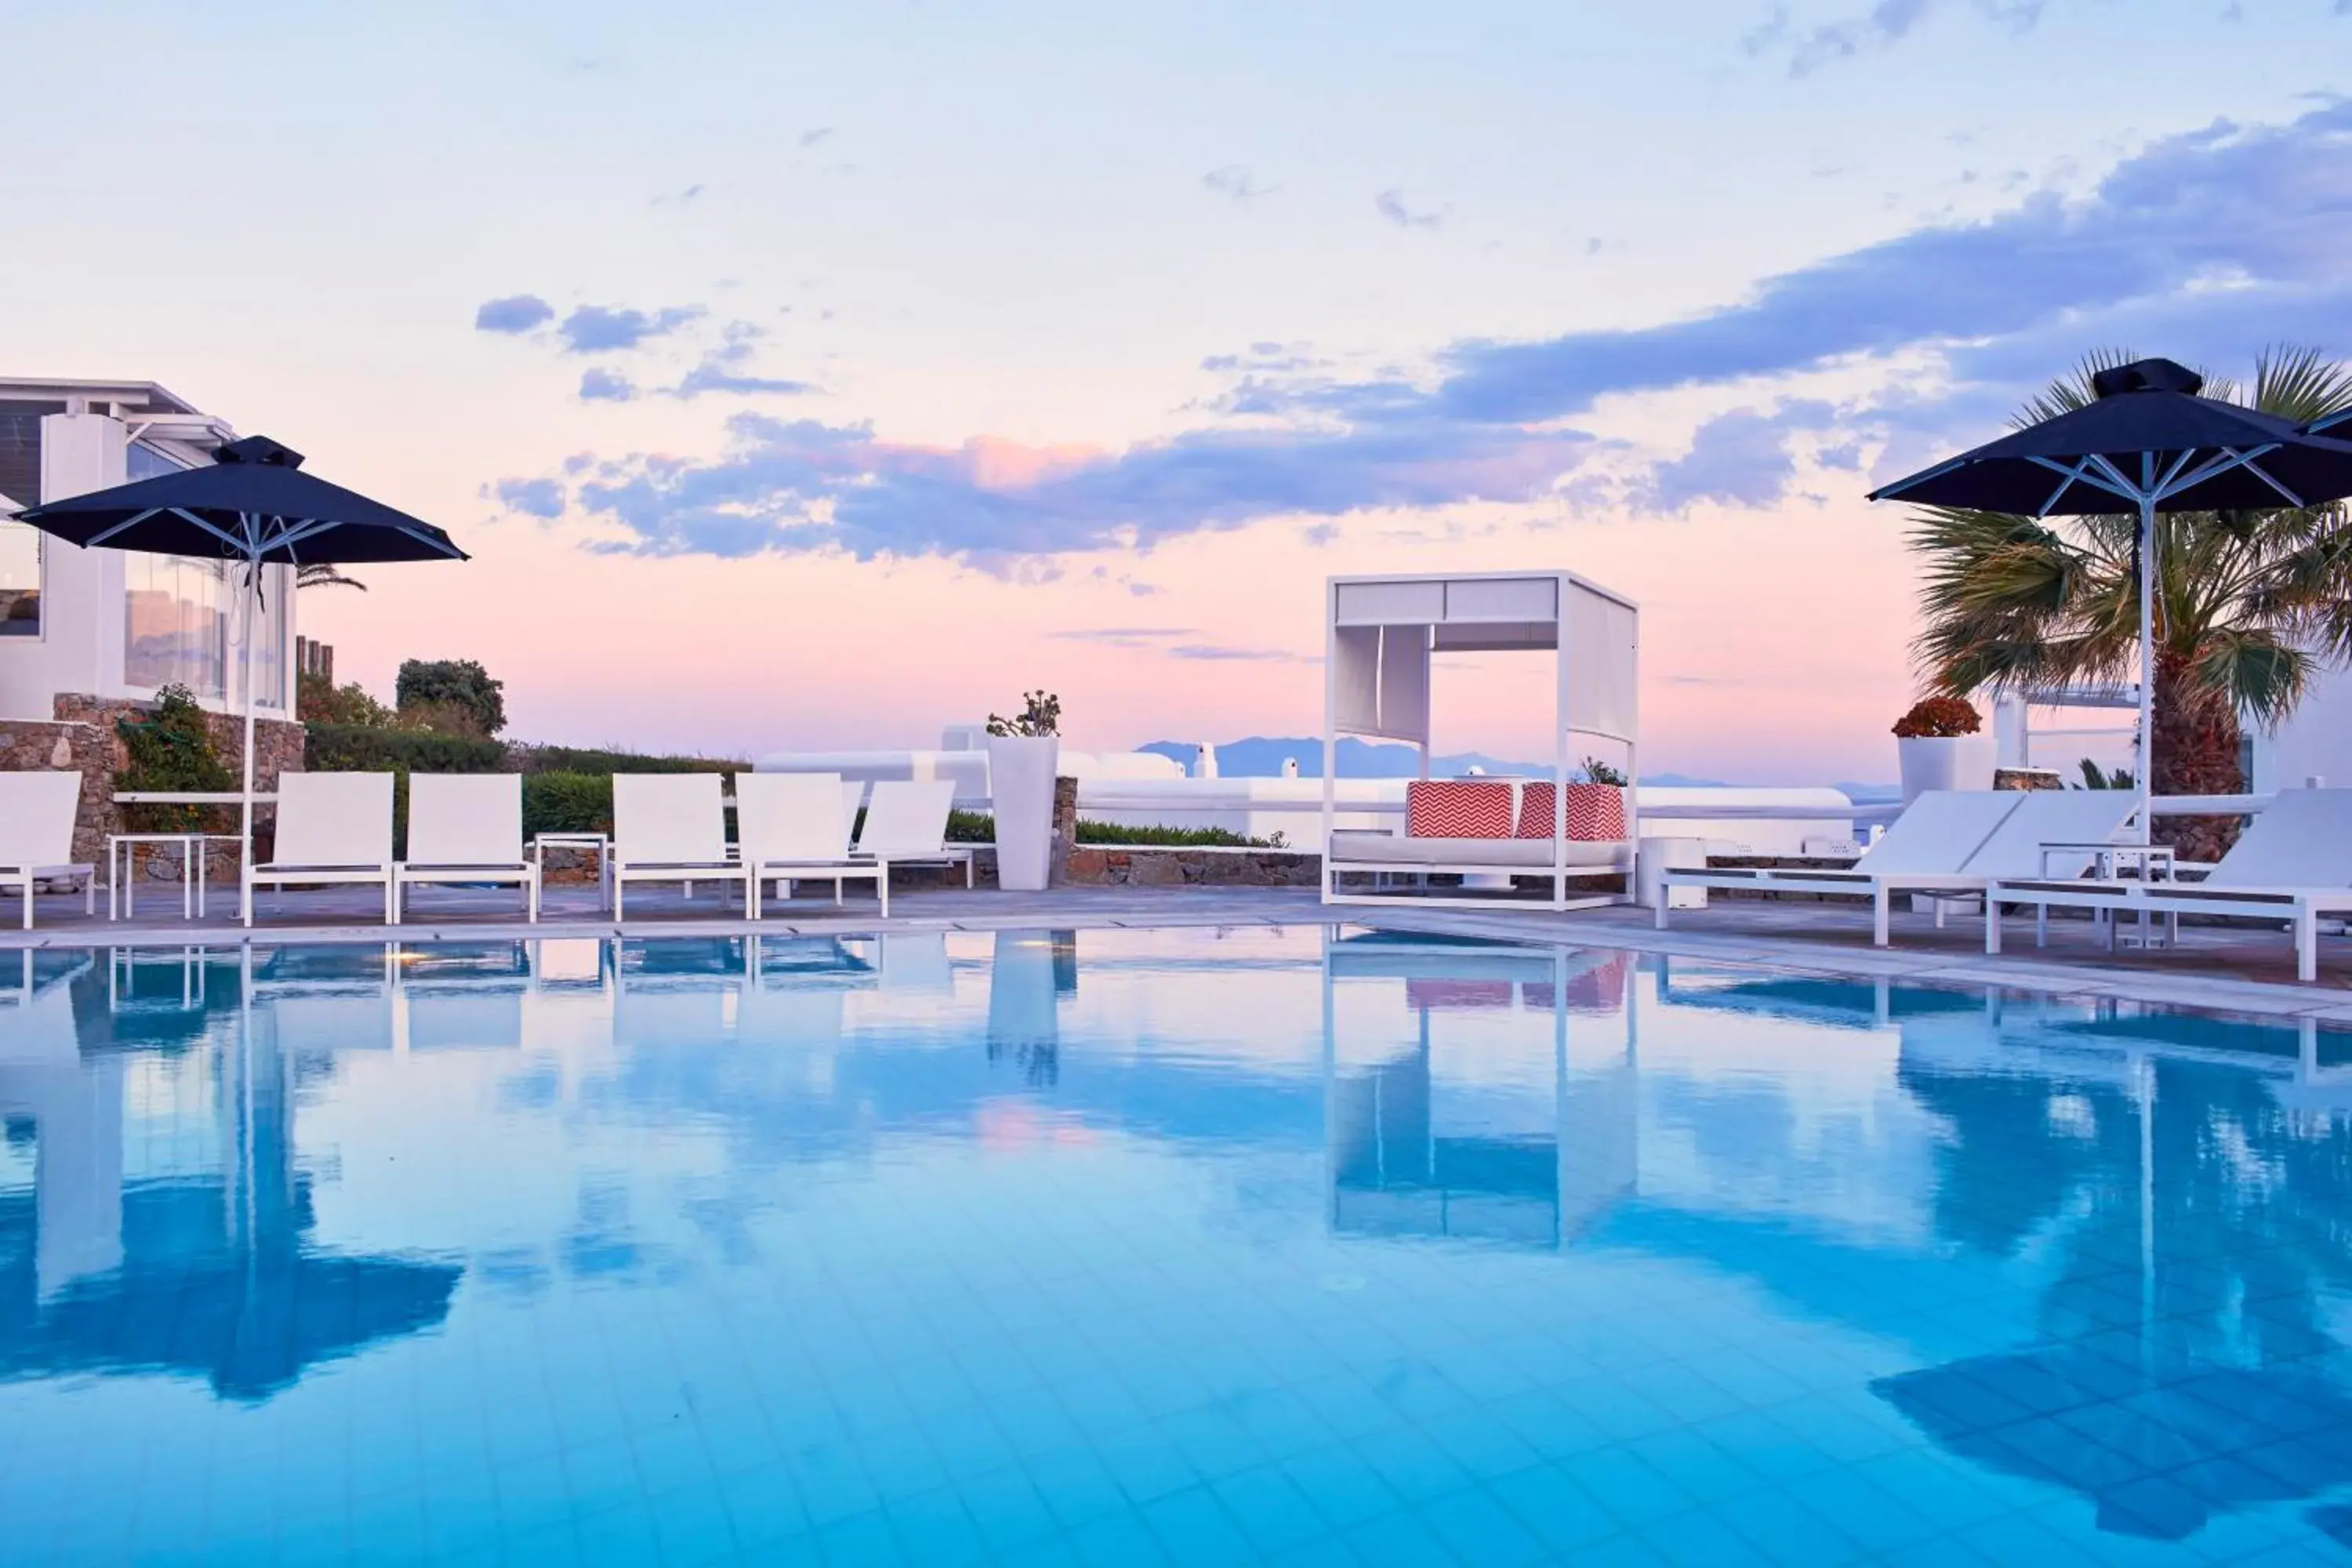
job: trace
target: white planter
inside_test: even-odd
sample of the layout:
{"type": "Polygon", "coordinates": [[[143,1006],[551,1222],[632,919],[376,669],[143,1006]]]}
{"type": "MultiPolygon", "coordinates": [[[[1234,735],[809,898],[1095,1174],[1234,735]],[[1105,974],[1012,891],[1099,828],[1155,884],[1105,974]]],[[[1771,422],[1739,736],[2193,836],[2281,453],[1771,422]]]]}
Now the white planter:
{"type": "Polygon", "coordinates": [[[1989,737],[1979,736],[1897,738],[1903,804],[1909,805],[1919,794],[1930,790],[1990,790],[1996,757],[1989,737]]]}
{"type": "Polygon", "coordinates": [[[987,742],[999,884],[1005,890],[1043,891],[1048,885],[1052,851],[1054,794],[1058,761],[1058,738],[991,736],[987,742]]]}

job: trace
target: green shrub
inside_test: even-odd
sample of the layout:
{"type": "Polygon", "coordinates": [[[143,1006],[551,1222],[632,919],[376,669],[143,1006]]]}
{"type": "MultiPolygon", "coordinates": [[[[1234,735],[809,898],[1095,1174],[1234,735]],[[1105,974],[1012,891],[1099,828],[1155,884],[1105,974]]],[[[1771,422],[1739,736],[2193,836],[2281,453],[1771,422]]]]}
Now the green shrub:
{"type": "Polygon", "coordinates": [[[1204,847],[1265,848],[1277,849],[1287,847],[1281,834],[1269,838],[1252,837],[1215,827],[1176,827],[1162,826],[1132,826],[1107,823],[1081,817],[1076,823],[1076,839],[1082,844],[1196,847],[1204,847]]]}
{"type": "Polygon", "coordinates": [[[751,771],[751,763],[741,760],[650,755],[603,749],[542,745],[517,745],[511,749],[516,763],[524,773],[558,773],[608,774],[618,773],[719,773],[731,778],[737,773],[751,771]]]}
{"type": "Polygon", "coordinates": [[[994,835],[992,815],[961,809],[950,809],[945,834],[947,842],[987,844],[993,842],[994,835]]]}
{"type": "Polygon", "coordinates": [[[611,833],[613,829],[613,777],[610,773],[594,774],[573,772],[527,773],[523,780],[523,829],[527,838],[543,833],[611,833]]]}
{"type": "MultiPolygon", "coordinates": [[[[117,729],[127,753],[127,766],[114,776],[120,790],[204,792],[236,790],[239,781],[215,751],[205,713],[184,685],[163,687],[152,717],[143,721],[118,719],[117,729]]],[[[189,831],[218,826],[219,807],[151,805],[126,808],[125,822],[129,831],[157,832],[189,831]]]]}
{"type": "Polygon", "coordinates": [[[396,675],[395,705],[404,719],[412,717],[441,732],[468,732],[486,739],[506,727],[502,683],[492,678],[479,662],[473,660],[410,660],[403,662],[396,675]]]}
{"type": "Polygon", "coordinates": [[[507,748],[496,741],[418,731],[317,723],[306,726],[305,766],[311,771],[377,771],[475,773],[505,772],[510,767],[507,748]]]}

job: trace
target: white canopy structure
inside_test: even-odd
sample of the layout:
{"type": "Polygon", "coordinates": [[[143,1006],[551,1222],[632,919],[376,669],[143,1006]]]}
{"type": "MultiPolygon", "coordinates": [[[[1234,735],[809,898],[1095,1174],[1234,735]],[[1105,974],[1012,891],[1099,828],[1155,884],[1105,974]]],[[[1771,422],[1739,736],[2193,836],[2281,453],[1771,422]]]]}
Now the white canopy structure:
{"type": "Polygon", "coordinates": [[[1566,571],[1332,577],[1327,594],[1327,704],[1324,743],[1325,901],[1360,901],[1381,894],[1340,894],[1337,879],[1345,872],[1450,874],[1492,880],[1496,874],[1550,877],[1550,908],[1560,910],[1620,900],[1630,894],[1635,830],[1632,790],[1625,791],[1625,838],[1604,845],[1570,841],[1568,831],[1569,776],[1576,738],[1622,743],[1628,780],[1637,776],[1639,610],[1632,600],[1566,571]],[[1440,653],[1549,652],[1556,668],[1550,836],[1492,840],[1426,839],[1431,853],[1415,856],[1410,836],[1334,833],[1336,742],[1343,735],[1411,743],[1420,751],[1420,776],[1429,776],[1433,659],[1440,653]],[[1628,892],[1570,900],[1570,880],[1622,875],[1628,892]]]}

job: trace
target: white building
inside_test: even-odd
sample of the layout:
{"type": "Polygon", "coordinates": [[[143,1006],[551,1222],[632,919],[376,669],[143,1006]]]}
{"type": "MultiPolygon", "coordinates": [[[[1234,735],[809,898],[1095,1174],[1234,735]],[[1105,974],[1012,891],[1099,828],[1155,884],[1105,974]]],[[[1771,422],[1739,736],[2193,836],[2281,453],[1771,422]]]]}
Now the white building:
{"type": "MultiPolygon", "coordinates": [[[[49,720],[58,693],[79,693],[107,700],[149,700],[168,684],[185,685],[204,706],[222,711],[241,711],[240,666],[245,631],[237,569],[220,562],[69,546],[19,523],[0,521],[0,720],[49,720]]],[[[203,463],[236,433],[226,421],[203,412],[152,383],[0,378],[0,520],[25,508],[203,463]]],[[[289,567],[268,567],[252,665],[257,707],[262,718],[289,718],[294,642],[294,573],[289,567]]]]}

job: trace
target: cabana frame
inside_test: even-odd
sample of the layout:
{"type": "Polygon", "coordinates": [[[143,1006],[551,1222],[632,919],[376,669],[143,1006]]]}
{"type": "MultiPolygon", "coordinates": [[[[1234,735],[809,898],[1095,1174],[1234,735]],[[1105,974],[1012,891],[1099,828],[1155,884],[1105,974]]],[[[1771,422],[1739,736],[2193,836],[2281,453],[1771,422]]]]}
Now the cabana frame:
{"type": "MultiPolygon", "coordinates": [[[[1639,608],[1634,601],[1568,571],[1546,571],[1333,576],[1327,583],[1326,716],[1323,738],[1323,902],[1410,904],[1424,907],[1544,907],[1559,911],[1632,901],[1639,830],[1633,788],[1624,791],[1624,839],[1604,862],[1571,864],[1566,826],[1573,737],[1618,742],[1627,750],[1627,778],[1638,779],[1639,608]],[[1431,672],[1437,654],[1551,651],[1555,664],[1553,828],[1549,866],[1498,852],[1490,859],[1470,854],[1446,864],[1350,858],[1335,828],[1337,742],[1342,735],[1413,744],[1419,754],[1419,778],[1429,778],[1431,672]],[[1406,874],[1423,883],[1430,875],[1546,877],[1550,889],[1545,900],[1448,891],[1388,892],[1379,873],[1406,874]],[[1624,891],[1571,895],[1570,881],[1622,876],[1624,891]],[[1342,876],[1374,874],[1371,888],[1341,889],[1342,876]]],[[[1529,845],[1542,840],[1498,839],[1497,846],[1529,845]]]]}

